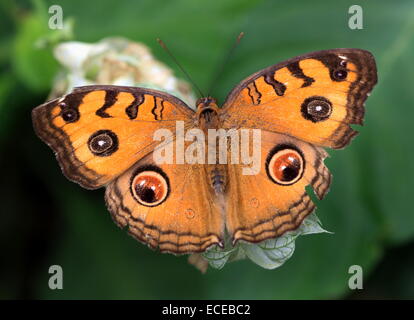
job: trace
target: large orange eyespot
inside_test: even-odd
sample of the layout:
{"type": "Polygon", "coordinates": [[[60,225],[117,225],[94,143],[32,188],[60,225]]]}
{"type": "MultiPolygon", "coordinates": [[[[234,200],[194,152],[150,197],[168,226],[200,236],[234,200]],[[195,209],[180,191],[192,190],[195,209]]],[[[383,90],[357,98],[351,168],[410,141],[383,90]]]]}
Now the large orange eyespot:
{"type": "Polygon", "coordinates": [[[272,152],[269,155],[266,168],[269,176],[275,183],[282,185],[289,185],[293,184],[298,181],[302,177],[304,170],[304,160],[302,154],[297,150],[293,148],[289,147],[282,147],[277,148],[272,152]]]}
{"type": "Polygon", "coordinates": [[[165,175],[161,170],[144,170],[136,173],[133,177],[131,181],[131,192],[134,198],[142,205],[151,207],[156,206],[162,203],[167,197],[169,193],[169,184],[165,175]]]}

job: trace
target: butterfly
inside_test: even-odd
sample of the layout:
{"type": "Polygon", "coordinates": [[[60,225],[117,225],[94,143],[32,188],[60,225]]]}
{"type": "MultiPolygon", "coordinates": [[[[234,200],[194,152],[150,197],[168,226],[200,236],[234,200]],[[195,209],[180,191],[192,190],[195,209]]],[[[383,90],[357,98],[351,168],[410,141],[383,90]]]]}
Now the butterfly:
{"type": "MultiPolygon", "coordinates": [[[[105,201],[115,223],[141,242],[161,251],[179,254],[202,252],[213,246],[235,246],[239,240],[254,243],[281,236],[288,231],[295,230],[316,207],[305,189],[309,185],[320,200],[328,193],[332,176],[323,161],[328,156],[324,148],[342,149],[358,134],[350,125],[363,124],[364,103],[377,81],[376,63],[371,53],[358,49],[334,49],[309,53],[266,68],[241,81],[228,95],[220,109],[213,97],[205,97],[198,100],[195,111],[178,98],[163,92],[146,88],[103,85],[76,87],[71,93],[38,106],[32,112],[33,125],[38,136],[53,149],[65,176],[88,190],[106,187],[105,201]],[[162,143],[153,137],[160,130],[170,130],[171,136],[163,141],[164,146],[180,142],[175,129],[179,122],[186,131],[197,129],[207,133],[214,129],[232,130],[255,129],[261,132],[259,148],[260,169],[254,174],[244,174],[241,163],[209,162],[205,163],[177,161],[178,157],[171,163],[159,163],[153,158],[162,143]]],[[[189,147],[191,141],[183,140],[184,147],[189,147]]],[[[231,148],[227,142],[224,154],[231,148]]],[[[255,144],[249,141],[248,146],[254,148],[255,144]]]]}

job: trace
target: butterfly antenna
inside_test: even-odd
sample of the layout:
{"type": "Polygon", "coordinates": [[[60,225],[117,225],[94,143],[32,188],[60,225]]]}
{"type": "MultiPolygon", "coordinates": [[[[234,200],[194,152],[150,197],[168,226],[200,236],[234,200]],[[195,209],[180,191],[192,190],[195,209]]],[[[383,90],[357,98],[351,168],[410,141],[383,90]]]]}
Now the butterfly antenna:
{"type": "Polygon", "coordinates": [[[200,96],[200,98],[205,96],[203,93],[190,76],[181,65],[177,60],[172,54],[165,44],[161,39],[157,38],[157,40],[160,45],[167,53],[170,57],[175,63],[187,78],[198,92],[200,96]]]}
{"type": "Polygon", "coordinates": [[[211,92],[212,92],[216,85],[220,76],[222,75],[222,72],[224,68],[228,63],[240,41],[243,37],[245,32],[241,32],[232,46],[225,57],[222,62],[217,69],[211,83],[210,84],[208,94],[209,97],[211,92]]]}

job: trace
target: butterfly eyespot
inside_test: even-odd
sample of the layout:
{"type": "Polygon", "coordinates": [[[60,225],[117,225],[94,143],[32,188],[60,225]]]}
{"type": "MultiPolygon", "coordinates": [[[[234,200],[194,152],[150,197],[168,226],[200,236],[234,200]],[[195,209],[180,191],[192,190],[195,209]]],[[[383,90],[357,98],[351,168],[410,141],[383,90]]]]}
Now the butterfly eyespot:
{"type": "Polygon", "coordinates": [[[91,135],[88,141],[88,145],[89,149],[94,155],[102,157],[109,156],[118,150],[119,142],[116,134],[109,130],[100,130],[91,135]]]}
{"type": "Polygon", "coordinates": [[[249,201],[249,205],[254,208],[258,208],[260,204],[259,200],[256,198],[251,198],[249,201]]]}
{"type": "Polygon", "coordinates": [[[271,179],[271,180],[280,185],[290,185],[295,183],[300,180],[303,174],[304,170],[304,160],[302,155],[299,151],[292,147],[288,146],[280,146],[274,151],[270,153],[268,159],[266,168],[268,175],[271,179]]]}
{"type": "Polygon", "coordinates": [[[338,69],[334,71],[333,72],[333,76],[334,80],[338,81],[342,81],[346,79],[348,74],[348,72],[344,69],[338,69]]]}
{"type": "Polygon", "coordinates": [[[78,110],[71,108],[66,108],[61,111],[61,116],[64,121],[68,123],[72,123],[78,121],[80,116],[78,110]]]}
{"type": "Polygon", "coordinates": [[[186,217],[189,219],[193,219],[195,217],[195,213],[193,209],[190,208],[186,210],[185,213],[186,217]]]}
{"type": "Polygon", "coordinates": [[[169,184],[167,179],[165,175],[161,172],[150,170],[145,170],[137,173],[133,177],[131,183],[131,192],[135,200],[142,205],[150,207],[157,206],[166,200],[169,193],[169,184]]]}
{"type": "Polygon", "coordinates": [[[332,105],[330,101],[323,97],[318,96],[315,96],[305,99],[301,107],[301,111],[304,118],[313,122],[317,122],[322,121],[328,119],[332,112],[332,105]]]}

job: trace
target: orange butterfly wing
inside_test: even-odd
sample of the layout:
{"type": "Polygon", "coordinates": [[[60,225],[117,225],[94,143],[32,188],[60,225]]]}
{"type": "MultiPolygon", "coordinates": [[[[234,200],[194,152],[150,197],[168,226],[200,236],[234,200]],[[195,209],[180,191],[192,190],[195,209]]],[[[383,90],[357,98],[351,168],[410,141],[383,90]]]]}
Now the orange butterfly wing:
{"type": "Polygon", "coordinates": [[[34,126],[37,133],[55,152],[64,174],[71,180],[86,188],[93,189],[106,185],[106,203],[115,222],[121,227],[127,227],[130,234],[140,241],[160,250],[175,253],[183,253],[203,251],[214,244],[222,245],[224,229],[224,225],[219,206],[215,205],[206,180],[204,166],[167,164],[161,165],[154,162],[153,154],[161,142],[154,140],[154,134],[157,129],[170,129],[171,138],[162,142],[166,144],[174,142],[177,121],[183,121],[183,127],[187,130],[196,126],[196,114],[179,99],[161,92],[142,88],[113,86],[87,86],[78,88],[63,98],[50,101],[34,109],[32,114],[34,126]],[[154,205],[159,195],[153,194],[150,188],[143,191],[138,188],[143,181],[158,189],[164,198],[159,204],[154,205]],[[146,176],[138,182],[134,179],[142,168],[155,177],[146,176]],[[140,191],[142,197],[154,202],[144,203],[137,195],[140,191]]]}
{"type": "Polygon", "coordinates": [[[121,227],[127,229],[129,234],[141,242],[146,243],[152,248],[165,252],[177,254],[197,252],[203,252],[209,247],[215,244],[223,247],[224,241],[224,223],[221,210],[214,197],[206,176],[206,166],[194,164],[190,165],[155,164],[151,154],[140,161],[133,167],[108,185],[105,197],[107,205],[115,222],[121,227]],[[145,206],[134,199],[134,194],[131,190],[135,176],[146,169],[149,173],[153,170],[162,173],[168,182],[169,193],[164,202],[154,206],[145,206]]]}
{"type": "Polygon", "coordinates": [[[351,128],[349,124],[362,124],[364,115],[364,103],[368,95],[377,81],[377,74],[375,61],[370,52],[358,49],[335,49],[316,52],[294,58],[260,71],[241,82],[228,96],[223,108],[223,113],[226,118],[223,128],[258,128],[278,133],[283,133],[320,146],[335,148],[344,148],[357,133],[351,128]]]}
{"type": "Polygon", "coordinates": [[[184,102],[168,94],[153,90],[131,87],[109,86],[87,86],[77,88],[72,92],[62,98],[50,101],[34,109],[32,113],[32,117],[35,130],[39,137],[47,143],[55,152],[61,167],[66,177],[86,188],[93,189],[103,186],[130,167],[138,160],[151,152],[159,142],[153,140],[153,132],[161,127],[174,129],[176,120],[181,120],[188,124],[193,120],[194,112],[184,102]]]}
{"type": "Polygon", "coordinates": [[[331,175],[323,163],[326,153],[321,147],[344,148],[357,133],[349,125],[363,123],[365,100],[377,81],[375,60],[369,52],[357,49],[335,49],[316,52],[294,58],[260,71],[244,80],[229,94],[222,110],[223,127],[227,129],[236,128],[258,128],[262,131],[261,152],[261,170],[258,175],[252,176],[242,174],[240,165],[228,165],[229,186],[227,204],[226,226],[234,242],[242,239],[251,242],[257,242],[282,235],[286,231],[296,229],[307,215],[316,208],[305,189],[310,184],[319,198],[323,197],[329,189],[331,175]],[[303,174],[291,183],[285,184],[276,183],[268,173],[273,170],[275,175],[296,170],[301,160],[303,174]],[[279,147],[287,151],[280,150],[280,157],[272,151],[279,147]],[[269,160],[274,155],[274,162],[269,160]]]}
{"type": "Polygon", "coordinates": [[[311,185],[319,199],[323,198],[328,191],[331,179],[331,175],[323,162],[327,155],[325,151],[321,148],[286,135],[262,131],[260,156],[261,162],[259,173],[252,175],[247,175],[242,173],[242,166],[228,164],[228,177],[229,181],[227,198],[226,227],[232,239],[233,244],[239,240],[243,240],[254,243],[279,236],[288,231],[296,229],[306,217],[316,208],[305,189],[307,185],[311,185]],[[272,177],[272,157],[278,158],[278,154],[283,154],[287,149],[297,153],[301,166],[298,172],[297,181],[285,185],[277,183],[276,179],[272,177]]]}

